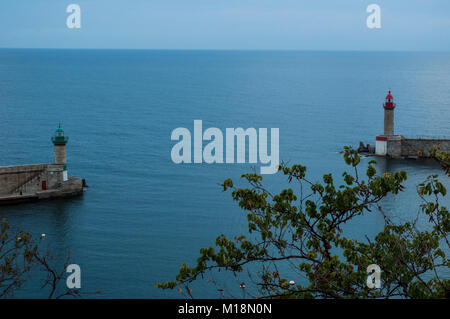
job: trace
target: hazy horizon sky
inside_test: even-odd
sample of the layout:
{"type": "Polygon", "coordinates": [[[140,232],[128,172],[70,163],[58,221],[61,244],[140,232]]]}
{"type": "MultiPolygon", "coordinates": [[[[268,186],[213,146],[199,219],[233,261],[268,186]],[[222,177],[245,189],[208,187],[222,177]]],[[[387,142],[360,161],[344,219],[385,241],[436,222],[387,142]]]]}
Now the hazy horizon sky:
{"type": "Polygon", "coordinates": [[[381,0],[317,0],[313,1],[291,0],[135,0],[29,0],[25,1],[1,0],[0,9],[0,48],[71,48],[164,49],[289,50],[347,50],[404,51],[450,51],[450,0],[417,0],[403,1],[381,0]],[[366,25],[367,14],[366,7],[373,3],[381,6],[381,29],[369,29],[366,25]],[[66,11],[67,6],[73,3],[81,6],[81,29],[69,29],[66,25],[66,20],[69,15],[66,11]]]}

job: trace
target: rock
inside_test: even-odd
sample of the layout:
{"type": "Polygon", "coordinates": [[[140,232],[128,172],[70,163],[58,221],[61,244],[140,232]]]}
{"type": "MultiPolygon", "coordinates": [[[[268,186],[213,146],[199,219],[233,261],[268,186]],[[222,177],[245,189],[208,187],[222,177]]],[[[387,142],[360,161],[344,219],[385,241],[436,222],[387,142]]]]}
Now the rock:
{"type": "Polygon", "coordinates": [[[368,147],[366,147],[362,141],[360,143],[357,151],[359,152],[357,153],[367,152],[369,151],[368,147]]]}

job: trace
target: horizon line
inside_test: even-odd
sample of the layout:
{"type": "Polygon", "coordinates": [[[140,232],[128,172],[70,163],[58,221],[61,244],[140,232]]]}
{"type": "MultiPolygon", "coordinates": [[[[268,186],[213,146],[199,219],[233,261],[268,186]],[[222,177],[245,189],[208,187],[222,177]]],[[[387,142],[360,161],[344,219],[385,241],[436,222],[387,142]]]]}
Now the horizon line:
{"type": "Polygon", "coordinates": [[[343,49],[268,49],[260,48],[250,49],[228,48],[155,48],[93,48],[85,47],[81,48],[73,47],[62,48],[54,47],[0,47],[0,50],[86,50],[84,51],[92,50],[115,51],[123,50],[124,51],[247,51],[251,52],[251,51],[291,52],[381,52],[396,52],[400,53],[403,52],[426,53],[450,53],[450,50],[403,50],[405,49],[397,50],[387,50],[343,49]]]}

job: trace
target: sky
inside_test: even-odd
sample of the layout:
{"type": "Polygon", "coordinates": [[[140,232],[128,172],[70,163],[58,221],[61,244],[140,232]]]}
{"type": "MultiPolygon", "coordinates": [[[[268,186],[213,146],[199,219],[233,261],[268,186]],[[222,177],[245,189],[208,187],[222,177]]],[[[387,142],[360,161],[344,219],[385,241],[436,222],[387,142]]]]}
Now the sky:
{"type": "Polygon", "coordinates": [[[450,51],[450,0],[444,0],[161,0],[0,0],[0,48],[79,48],[162,49],[265,50],[346,50],[391,51],[450,51]],[[366,24],[368,5],[375,3],[381,8],[381,29],[369,29],[366,24]],[[66,22],[68,15],[66,8],[71,4],[78,4],[81,9],[81,28],[68,29],[66,22]]]}

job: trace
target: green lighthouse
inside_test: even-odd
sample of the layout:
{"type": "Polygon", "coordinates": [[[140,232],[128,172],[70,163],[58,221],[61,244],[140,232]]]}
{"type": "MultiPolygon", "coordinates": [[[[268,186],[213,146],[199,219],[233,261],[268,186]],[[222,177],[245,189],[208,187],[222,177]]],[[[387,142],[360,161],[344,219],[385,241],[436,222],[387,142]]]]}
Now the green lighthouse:
{"type": "Polygon", "coordinates": [[[54,145],[54,152],[55,164],[60,164],[65,165],[66,163],[66,145],[68,141],[68,137],[64,135],[64,131],[61,127],[60,123],[57,129],[56,128],[55,134],[51,139],[54,145]]]}

